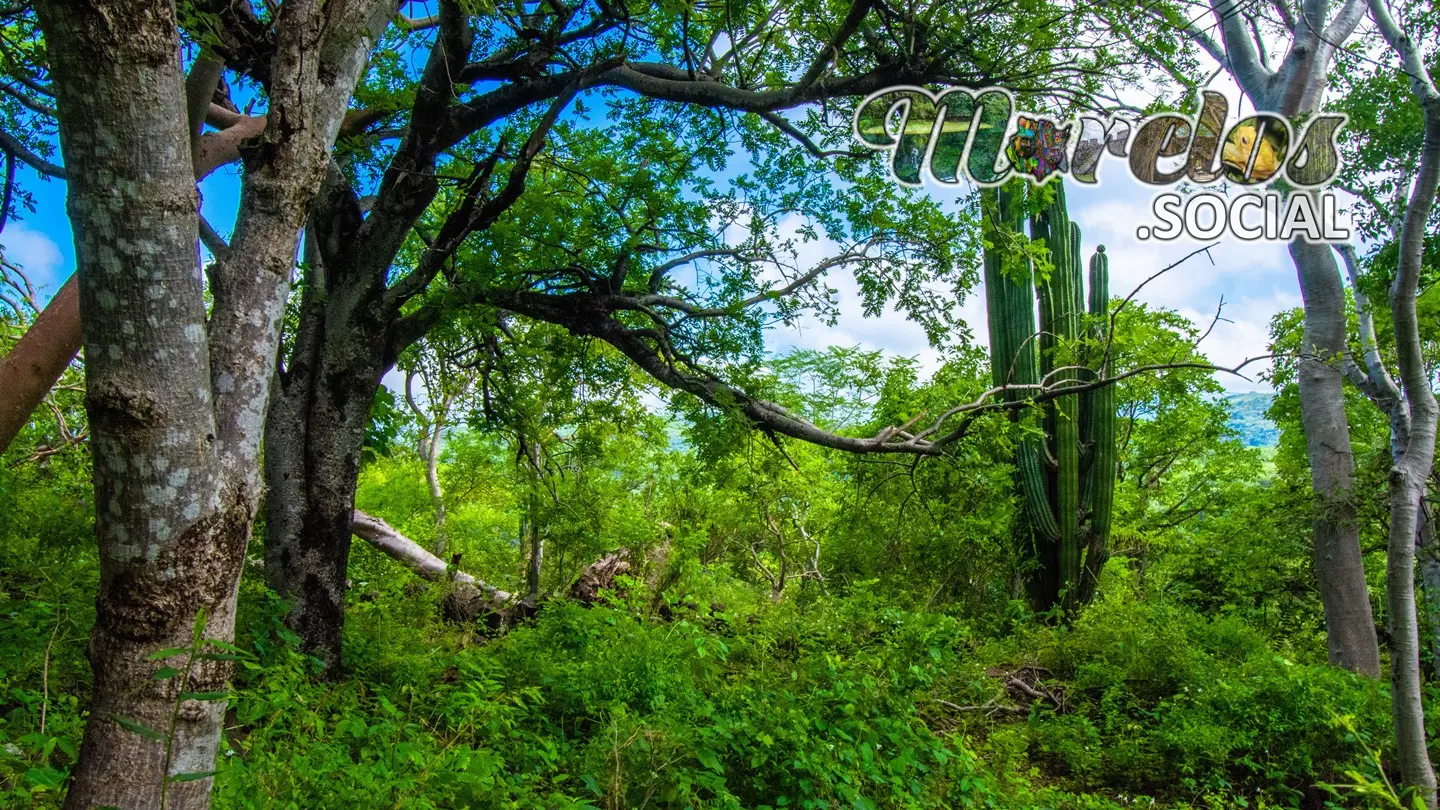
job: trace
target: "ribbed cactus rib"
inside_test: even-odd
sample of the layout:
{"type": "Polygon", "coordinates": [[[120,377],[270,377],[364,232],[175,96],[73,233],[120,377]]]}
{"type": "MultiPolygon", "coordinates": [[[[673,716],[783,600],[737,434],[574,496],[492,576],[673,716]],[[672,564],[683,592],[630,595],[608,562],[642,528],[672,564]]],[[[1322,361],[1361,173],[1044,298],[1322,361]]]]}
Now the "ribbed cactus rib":
{"type": "MultiPolygon", "coordinates": [[[[1093,493],[1090,506],[1091,523],[1089,548],[1084,566],[1087,577],[1097,578],[1108,554],[1117,467],[1115,400],[1114,386],[1107,385],[1090,392],[1089,429],[1093,458],[1088,475],[1093,493]]],[[[1099,246],[1089,262],[1090,285],[1089,310],[1093,320],[1092,336],[1096,345],[1096,374],[1107,379],[1113,372],[1113,361],[1105,351],[1109,312],[1109,282],[1108,259],[1104,246],[1099,246]]]]}
{"type": "MultiPolygon", "coordinates": [[[[1071,356],[1080,334],[1082,283],[1079,268],[1072,245],[1075,233],[1066,211],[1063,186],[1056,185],[1053,199],[1041,213],[1053,268],[1046,285],[1050,287],[1051,323],[1045,327],[1053,336],[1050,385],[1063,386],[1078,378],[1077,372],[1066,367],[1075,365],[1076,358],[1071,356]]],[[[1056,513],[1060,531],[1059,566],[1065,603],[1073,602],[1080,571],[1079,533],[1080,525],[1080,448],[1079,395],[1066,395],[1054,399],[1055,419],[1053,450],[1056,461],[1056,513]]]]}
{"type": "MultiPolygon", "coordinates": [[[[985,268],[993,383],[1030,384],[1043,380],[1048,386],[1079,385],[1110,373],[1109,368],[1091,368],[1081,361],[1102,362],[1104,338],[1109,299],[1107,259],[1102,246],[1090,263],[1089,311],[1094,325],[1085,333],[1086,296],[1079,226],[1069,220],[1063,187],[1055,185],[1052,199],[1030,219],[1030,235],[1048,249],[1052,269],[1047,278],[1037,279],[1025,253],[1006,248],[1021,231],[1025,185],[1017,183],[1009,187],[981,192],[986,232],[985,268]],[[1038,331],[1035,318],[1037,299],[1040,316],[1038,331]],[[1080,352],[1088,336],[1090,348],[1080,352]]],[[[1087,596],[1106,554],[1113,499],[1116,462],[1113,388],[1108,387],[1060,396],[1042,406],[1046,437],[1022,439],[1016,451],[1017,477],[1039,562],[1055,569],[1036,574],[1036,582],[1054,582],[1044,601],[1060,600],[1070,609],[1087,596]]],[[[1006,392],[1011,401],[1033,395],[1033,389],[1006,392]]]]}
{"type": "MultiPolygon", "coordinates": [[[[986,240],[990,247],[985,250],[984,264],[992,363],[993,385],[1034,385],[1038,380],[1032,266],[1024,253],[1002,250],[1005,240],[1020,232],[1024,208],[1024,184],[1015,184],[997,189],[982,190],[982,208],[986,240]]],[[[1025,515],[1038,534],[1048,541],[1058,539],[1059,531],[1046,494],[1047,481],[1042,440],[1036,437],[1022,439],[1017,448],[1017,467],[1025,504],[1025,515]]],[[[1026,389],[1006,391],[1005,398],[1012,402],[1030,395],[1026,389]]]]}

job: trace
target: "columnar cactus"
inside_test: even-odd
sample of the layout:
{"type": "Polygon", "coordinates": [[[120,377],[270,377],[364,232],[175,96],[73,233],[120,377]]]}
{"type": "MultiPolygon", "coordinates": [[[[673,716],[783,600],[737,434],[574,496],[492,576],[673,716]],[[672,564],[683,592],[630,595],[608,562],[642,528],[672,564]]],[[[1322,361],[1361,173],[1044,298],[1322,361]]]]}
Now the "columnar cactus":
{"type": "MultiPolygon", "coordinates": [[[[1088,308],[1091,325],[1085,332],[1086,297],[1081,268],[1081,238],[1078,226],[1068,219],[1063,187],[1055,183],[1051,199],[1031,215],[1029,236],[1049,250],[1050,273],[1038,275],[1021,243],[1026,187],[1018,183],[981,193],[986,244],[984,260],[993,384],[1028,387],[1043,381],[1048,386],[1092,380],[1111,373],[1105,337],[1108,326],[1108,261],[1102,245],[1090,259],[1088,308]]],[[[1116,470],[1114,391],[1112,385],[1039,403],[1044,435],[1024,435],[1016,449],[1017,482],[1024,501],[1023,518],[1035,557],[1029,583],[1032,599],[1043,609],[1059,604],[1068,609],[1088,599],[1107,553],[1116,470]]],[[[1011,402],[1034,397],[1035,388],[1015,387],[1003,394],[1011,402]]]]}

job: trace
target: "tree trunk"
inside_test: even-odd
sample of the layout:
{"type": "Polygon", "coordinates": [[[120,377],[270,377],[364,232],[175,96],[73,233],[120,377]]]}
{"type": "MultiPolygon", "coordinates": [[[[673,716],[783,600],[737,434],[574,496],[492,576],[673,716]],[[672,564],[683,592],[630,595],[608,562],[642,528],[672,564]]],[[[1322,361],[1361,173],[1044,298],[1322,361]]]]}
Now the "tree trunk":
{"type": "Polygon", "coordinates": [[[23,428],[31,415],[52,388],[80,348],[82,335],[79,325],[79,276],[72,276],[61,288],[14,347],[0,361],[0,415],[0,454],[4,451],[23,428]]]}
{"type": "MultiPolygon", "coordinates": [[[[1345,412],[1340,364],[1347,350],[1344,291],[1330,247],[1298,241],[1290,245],[1304,302],[1306,357],[1301,359],[1297,377],[1314,493],[1318,502],[1314,523],[1313,560],[1325,613],[1330,663],[1373,677],[1380,676],[1378,642],[1364,574],[1353,501],[1353,458],[1345,412]]],[[[1290,118],[1312,115],[1323,103],[1327,71],[1337,49],[1354,31],[1364,7],[1346,1],[1332,17],[1328,1],[1307,6],[1305,26],[1290,26],[1291,46],[1279,66],[1273,70],[1264,62],[1234,0],[1209,0],[1221,42],[1192,30],[1190,36],[1230,73],[1257,110],[1276,112],[1290,118]]]]}
{"type": "Polygon", "coordinates": [[[528,597],[533,601],[538,599],[540,590],[544,551],[543,539],[538,517],[538,498],[533,489],[534,482],[532,480],[532,489],[528,496],[528,518],[525,524],[527,534],[528,554],[526,574],[528,597]]]}
{"type": "Polygon", "coordinates": [[[447,563],[395,529],[382,519],[356,509],[352,517],[352,530],[354,534],[372,545],[387,556],[403,565],[423,578],[434,581],[450,579],[458,583],[473,585],[502,603],[512,599],[513,595],[477,579],[472,575],[457,570],[452,572],[447,563]]]}
{"type": "Polygon", "coordinates": [[[299,319],[290,353],[277,364],[277,382],[266,418],[264,473],[267,490],[266,508],[265,569],[269,586],[292,604],[286,623],[300,637],[302,649],[322,660],[327,677],[338,677],[341,671],[341,635],[355,493],[371,408],[382,377],[394,363],[394,354],[387,350],[387,323],[377,315],[383,293],[383,278],[357,271],[352,249],[360,217],[342,173],[332,164],[307,226],[299,319]]]}
{"type": "Polygon", "coordinates": [[[544,483],[542,479],[544,473],[542,449],[538,439],[527,440],[524,430],[519,430],[516,437],[519,444],[519,456],[517,460],[525,490],[520,542],[525,563],[528,599],[533,603],[539,599],[544,552],[543,533],[541,525],[540,491],[544,483]]]}
{"type": "Polygon", "coordinates": [[[302,649],[320,658],[329,677],[341,674],[341,634],[354,501],[370,409],[386,367],[380,367],[379,347],[365,345],[363,328],[340,332],[349,339],[338,345],[328,342],[320,348],[318,362],[312,366],[294,364],[285,376],[266,420],[265,478],[268,485],[265,564],[269,586],[292,603],[286,624],[301,637],[302,649]]]}
{"type": "MultiPolygon", "coordinates": [[[[1404,458],[1393,466],[1390,475],[1390,520],[1387,565],[1387,604],[1389,616],[1392,679],[1392,711],[1403,784],[1419,792],[1428,808],[1436,808],[1436,777],[1430,761],[1425,736],[1420,663],[1420,647],[1415,596],[1415,539],[1419,521],[1419,501],[1434,455],[1436,412],[1435,400],[1431,395],[1428,406],[1412,401],[1412,427],[1404,458]]],[[[1411,291],[1409,304],[1413,316],[1415,294],[1411,291]]]]}
{"type": "Polygon", "coordinates": [[[448,551],[448,535],[446,525],[446,512],[443,491],[439,477],[438,462],[444,426],[443,413],[448,404],[441,409],[441,414],[435,420],[427,445],[425,454],[427,482],[434,511],[435,541],[435,555],[443,556],[448,551]]]}
{"type": "Polygon", "coordinates": [[[225,701],[181,699],[183,693],[223,692],[230,669],[224,661],[154,655],[161,650],[192,647],[202,613],[204,640],[231,641],[238,579],[259,492],[259,438],[300,226],[324,172],[325,158],[366,55],[394,8],[381,1],[326,5],[287,2],[279,12],[269,111],[287,126],[268,128],[251,142],[232,249],[212,276],[209,318],[198,262],[199,214],[174,4],[136,0],[104,2],[37,3],[56,91],[61,146],[68,168],[68,206],[76,241],[100,566],[96,621],[88,650],[96,687],[66,808],[207,808],[225,701]],[[327,35],[344,44],[331,50],[320,47],[327,35]],[[162,674],[161,666],[185,667],[179,676],[162,674]]]}
{"type": "Polygon", "coordinates": [[[435,385],[431,385],[427,374],[427,406],[431,409],[429,413],[416,402],[413,393],[414,369],[407,373],[404,392],[406,402],[416,419],[421,431],[416,452],[426,465],[425,475],[433,509],[435,530],[434,553],[440,557],[446,554],[448,546],[444,497],[439,475],[438,463],[446,417],[452,402],[449,395],[436,390],[444,388],[446,374],[453,373],[442,360],[437,364],[435,385]]]}
{"type": "MultiPolygon", "coordinates": [[[[61,143],[70,170],[68,207],[74,230],[87,355],[87,408],[92,434],[97,537],[101,569],[96,621],[88,648],[96,689],[66,807],[206,807],[211,779],[171,783],[169,776],[212,770],[224,702],[184,701],[176,711],[180,681],[153,677],[165,661],[148,660],[156,650],[189,646],[197,612],[208,611],[207,636],[225,639],[232,637],[234,594],[249,526],[249,505],[227,492],[222,480],[197,253],[197,197],[191,171],[177,36],[169,3],[122,2],[98,3],[40,3],[58,99],[61,143]],[[121,723],[144,725],[162,740],[136,733],[121,723]]],[[[188,691],[223,691],[227,670],[211,661],[195,670],[188,691]]]]}
{"type": "Polygon", "coordinates": [[[1366,583],[1353,498],[1354,463],[1344,403],[1343,376],[1338,362],[1347,350],[1344,289],[1332,249],[1327,245],[1296,242],[1289,248],[1298,271],[1305,311],[1304,354],[1297,371],[1302,417],[1311,467],[1312,483],[1318,511],[1314,521],[1313,561],[1326,619],[1329,660],[1333,664],[1370,677],[1380,677],[1378,642],[1366,583]]]}
{"type": "Polygon", "coordinates": [[[1418,517],[1420,526],[1416,540],[1416,555],[1423,595],[1427,622],[1426,633],[1431,653],[1433,666],[1440,667],[1440,548],[1437,548],[1434,522],[1428,501],[1421,501],[1418,517]]]}
{"type": "Polygon", "coordinates": [[[1384,0],[1370,0],[1371,15],[1384,38],[1400,56],[1424,115],[1424,134],[1418,169],[1407,204],[1400,234],[1396,275],[1390,291],[1397,363],[1409,415],[1403,450],[1390,471],[1390,512],[1387,569],[1387,588],[1392,654],[1392,706],[1396,744],[1403,782],[1430,808],[1437,808],[1437,781],[1426,744],[1419,655],[1420,645],[1415,601],[1414,552],[1426,488],[1433,466],[1440,407],[1431,388],[1431,374],[1426,364],[1417,309],[1417,297],[1424,260],[1426,229],[1440,184],[1440,92],[1432,82],[1419,49],[1397,26],[1384,0]]]}

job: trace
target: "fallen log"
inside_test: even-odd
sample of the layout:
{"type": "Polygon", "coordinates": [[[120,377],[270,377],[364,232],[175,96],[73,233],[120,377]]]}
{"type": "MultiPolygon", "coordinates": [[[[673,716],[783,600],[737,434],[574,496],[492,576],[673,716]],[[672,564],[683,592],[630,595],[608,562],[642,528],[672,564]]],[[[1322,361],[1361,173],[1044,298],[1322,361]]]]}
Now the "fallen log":
{"type": "Polygon", "coordinates": [[[442,603],[443,616],[449,621],[468,622],[484,617],[496,629],[508,627],[521,618],[533,614],[535,605],[453,567],[379,518],[355,509],[352,515],[352,533],[375,546],[378,550],[400,563],[423,578],[434,581],[448,581],[453,584],[442,603]]]}
{"type": "MultiPolygon", "coordinates": [[[[444,600],[444,615],[450,621],[467,622],[483,618],[494,628],[505,628],[533,614],[539,606],[535,602],[489,584],[452,566],[391,526],[386,521],[356,509],[352,515],[352,533],[423,578],[434,581],[448,581],[454,584],[444,600]]],[[[570,598],[589,604],[598,600],[601,591],[616,589],[616,577],[631,571],[628,549],[620,549],[587,566],[569,591],[570,598]]]]}
{"type": "Polygon", "coordinates": [[[628,549],[621,549],[616,552],[605,556],[588,566],[572,586],[569,593],[571,598],[586,603],[593,603],[599,599],[601,590],[617,590],[616,580],[618,576],[628,573],[631,569],[628,549]]]}
{"type": "Polygon", "coordinates": [[[471,585],[498,603],[506,603],[515,598],[513,594],[486,583],[467,573],[457,570],[451,571],[447,563],[395,529],[382,519],[355,509],[352,516],[352,531],[354,535],[370,543],[380,551],[424,578],[435,581],[452,580],[458,583],[471,585]]]}

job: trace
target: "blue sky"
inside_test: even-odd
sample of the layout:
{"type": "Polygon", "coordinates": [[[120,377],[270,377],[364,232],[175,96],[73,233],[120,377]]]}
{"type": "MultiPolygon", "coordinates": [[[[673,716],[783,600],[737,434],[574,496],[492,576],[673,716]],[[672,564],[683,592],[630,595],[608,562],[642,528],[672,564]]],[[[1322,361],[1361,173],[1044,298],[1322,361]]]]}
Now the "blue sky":
{"type": "MultiPolygon", "coordinates": [[[[1223,296],[1225,322],[1218,323],[1202,347],[1213,362],[1229,366],[1266,351],[1269,319],[1277,312],[1300,305],[1294,269],[1283,244],[1248,243],[1226,238],[1211,254],[1214,262],[1201,255],[1147,285],[1138,298],[1150,304],[1173,309],[1203,325],[1208,324],[1223,296]]],[[[1142,280],[1200,246],[1185,239],[1167,243],[1138,241],[1134,234],[1136,225],[1153,221],[1149,205],[1155,189],[1131,179],[1121,160],[1111,158],[1102,168],[1098,186],[1067,185],[1072,217],[1082,226],[1086,252],[1103,243],[1111,257],[1112,295],[1125,295],[1142,280]]],[[[928,371],[939,364],[920,327],[891,312],[879,318],[862,317],[855,282],[840,270],[827,280],[838,292],[841,317],[834,327],[810,317],[793,327],[777,326],[770,337],[772,349],[817,348],[836,344],[855,345],[918,358],[928,371]]],[[[46,299],[74,270],[73,245],[64,206],[64,183],[41,180],[24,168],[21,181],[33,193],[37,210],[7,225],[0,239],[9,260],[25,268],[46,299]]],[[[210,220],[224,232],[232,220],[239,186],[235,167],[225,167],[202,184],[203,207],[210,220]]],[[[982,345],[986,338],[983,290],[977,289],[961,303],[961,313],[982,345]]],[[[1232,391],[1267,391],[1268,387],[1251,373],[1251,381],[1221,374],[1220,382],[1232,391]]],[[[806,247],[816,261],[836,249],[832,244],[812,243],[806,247]]],[[[956,189],[931,188],[930,193],[953,201],[956,189]]]]}
{"type": "MultiPolygon", "coordinates": [[[[1213,363],[1230,367],[1267,351],[1269,322],[1276,313],[1301,305],[1297,279],[1285,244],[1243,241],[1226,235],[1208,255],[1198,255],[1146,285],[1136,300],[1177,311],[1205,329],[1223,300],[1222,318],[1200,347],[1213,363]]],[[[1183,238],[1171,242],[1141,241],[1135,237],[1136,226],[1156,222],[1150,208],[1156,189],[1131,178],[1122,159],[1110,158],[1101,167],[1097,186],[1067,183],[1067,201],[1073,219],[1081,226],[1086,256],[1103,243],[1110,257],[1111,296],[1124,296],[1151,275],[1206,244],[1183,238]]],[[[861,317],[858,290],[852,279],[837,274],[828,280],[839,292],[842,317],[833,328],[811,317],[791,328],[777,327],[771,340],[776,347],[819,348],[834,344],[855,345],[918,357],[927,371],[939,364],[939,354],[929,347],[922,329],[892,311],[879,318],[861,317]]],[[[961,304],[961,314],[982,346],[987,339],[983,288],[977,288],[961,304]]],[[[1269,365],[1256,362],[1245,370],[1249,380],[1222,373],[1218,380],[1231,392],[1271,391],[1257,375],[1269,365]]],[[[929,186],[928,192],[944,202],[962,192],[929,186]]],[[[835,247],[813,244],[814,260],[835,247]]]]}

